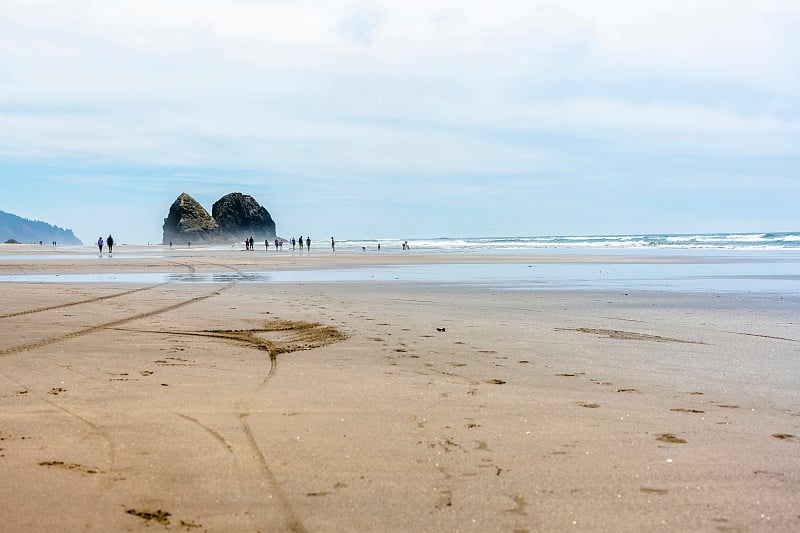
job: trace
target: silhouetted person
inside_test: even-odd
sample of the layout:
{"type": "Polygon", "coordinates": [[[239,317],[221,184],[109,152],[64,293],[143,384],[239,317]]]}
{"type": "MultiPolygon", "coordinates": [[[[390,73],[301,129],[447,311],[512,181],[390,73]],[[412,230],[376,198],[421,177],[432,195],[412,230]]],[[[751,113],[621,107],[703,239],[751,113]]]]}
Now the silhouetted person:
{"type": "Polygon", "coordinates": [[[311,245],[311,241],[310,237],[307,237],[306,242],[307,251],[311,252],[310,251],[311,245]]]}
{"type": "Polygon", "coordinates": [[[335,241],[333,235],[331,238],[331,244],[332,252],[335,252],[335,241]]]}
{"type": "Polygon", "coordinates": [[[108,248],[109,253],[113,253],[113,248],[114,240],[110,233],[106,240],[106,244],[108,248]]]}

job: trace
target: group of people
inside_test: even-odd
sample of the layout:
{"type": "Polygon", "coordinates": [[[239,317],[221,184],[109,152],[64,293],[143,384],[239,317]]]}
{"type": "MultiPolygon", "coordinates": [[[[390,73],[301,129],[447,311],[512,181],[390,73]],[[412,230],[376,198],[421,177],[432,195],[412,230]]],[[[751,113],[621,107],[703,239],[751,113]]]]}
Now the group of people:
{"type": "MultiPolygon", "coordinates": [[[[284,240],[276,237],[274,241],[274,243],[276,251],[282,251],[282,247],[284,240]]],[[[265,239],[264,243],[265,245],[265,250],[269,250],[269,241],[265,239]]]]}
{"type": "MultiPolygon", "coordinates": [[[[296,240],[293,236],[289,241],[276,237],[274,241],[275,250],[278,251],[282,250],[283,242],[291,243],[292,251],[295,251],[299,243],[299,250],[303,252],[304,246],[309,252],[311,248],[311,240],[308,236],[304,239],[302,235],[296,240]]],[[[254,238],[251,236],[243,242],[245,242],[246,250],[250,251],[254,250],[254,238]]],[[[264,243],[265,245],[265,250],[269,250],[269,241],[265,239],[264,243]]],[[[333,237],[331,239],[332,250],[335,245],[333,237]]]]}
{"type": "MultiPolygon", "coordinates": [[[[281,239],[276,237],[274,241],[275,249],[277,252],[282,250],[283,241],[291,244],[293,253],[299,245],[299,251],[301,252],[305,249],[310,252],[311,247],[311,239],[307,235],[305,239],[302,235],[298,238],[292,237],[288,240],[281,239]]],[[[245,242],[246,250],[250,251],[254,250],[254,240],[253,236],[251,236],[243,242],[245,242]]],[[[402,243],[402,250],[412,250],[407,240],[402,243]]],[[[331,240],[331,251],[335,252],[336,241],[332,235],[331,240]]],[[[270,245],[268,240],[264,240],[265,250],[269,250],[270,245]]],[[[381,244],[377,243],[377,250],[381,251],[381,244]]],[[[366,247],[362,247],[362,251],[366,251],[366,247]]],[[[170,247],[173,245],[170,241],[170,247]]],[[[112,239],[110,235],[108,239],[112,239]]]]}
{"type": "Polygon", "coordinates": [[[114,239],[110,233],[104,242],[103,236],[98,237],[97,244],[100,252],[102,255],[104,245],[107,246],[109,253],[113,253],[114,239]]]}
{"type": "MultiPolygon", "coordinates": [[[[296,241],[293,236],[290,241],[292,245],[292,250],[295,251],[296,244],[299,244],[299,250],[302,252],[304,248],[304,240],[302,234],[296,241]]],[[[311,239],[307,236],[305,240],[306,249],[310,252],[311,246],[311,239]]]]}

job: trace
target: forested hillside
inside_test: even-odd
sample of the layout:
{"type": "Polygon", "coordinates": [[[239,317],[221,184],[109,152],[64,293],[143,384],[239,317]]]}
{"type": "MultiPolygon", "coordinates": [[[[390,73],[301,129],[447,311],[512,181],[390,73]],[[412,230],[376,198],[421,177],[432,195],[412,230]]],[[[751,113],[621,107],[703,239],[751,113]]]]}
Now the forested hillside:
{"type": "Polygon", "coordinates": [[[6,242],[10,240],[14,240],[23,243],[37,243],[41,241],[46,244],[50,244],[55,241],[59,244],[70,245],[79,245],[83,244],[73,233],[71,229],[65,229],[40,221],[29,220],[0,210],[0,243],[6,242]]]}

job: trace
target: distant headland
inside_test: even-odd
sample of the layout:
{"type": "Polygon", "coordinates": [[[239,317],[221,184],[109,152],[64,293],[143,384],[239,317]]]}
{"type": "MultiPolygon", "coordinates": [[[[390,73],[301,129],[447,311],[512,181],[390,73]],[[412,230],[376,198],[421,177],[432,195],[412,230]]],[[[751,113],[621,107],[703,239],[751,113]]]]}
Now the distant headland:
{"type": "Polygon", "coordinates": [[[73,234],[72,229],[65,229],[40,221],[27,219],[0,210],[0,242],[36,243],[40,242],[50,244],[55,242],[66,245],[80,245],[84,244],[73,234]]]}
{"type": "Polygon", "coordinates": [[[225,195],[212,205],[212,215],[193,197],[184,192],[171,205],[168,216],[164,219],[162,244],[192,242],[214,242],[243,240],[252,237],[257,240],[275,239],[276,235],[275,223],[268,211],[251,196],[236,192],[225,195]]]}

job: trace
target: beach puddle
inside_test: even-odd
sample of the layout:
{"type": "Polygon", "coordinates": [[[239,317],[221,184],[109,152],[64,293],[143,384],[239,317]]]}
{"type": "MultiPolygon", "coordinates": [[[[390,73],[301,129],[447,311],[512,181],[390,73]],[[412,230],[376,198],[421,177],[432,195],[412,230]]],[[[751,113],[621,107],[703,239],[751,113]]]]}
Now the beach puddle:
{"type": "Polygon", "coordinates": [[[524,290],[622,290],[626,296],[633,290],[695,292],[780,294],[786,296],[800,296],[800,277],[796,273],[797,261],[780,260],[753,262],[745,259],[722,261],[717,258],[701,258],[693,262],[645,262],[641,263],[563,262],[537,264],[535,270],[525,264],[489,262],[461,264],[373,265],[360,267],[240,272],[196,272],[192,266],[189,273],[162,272],[69,274],[0,274],[0,282],[31,283],[117,283],[140,284],[177,283],[227,283],[238,282],[263,283],[369,282],[404,281],[487,287],[505,291],[524,290]]]}

